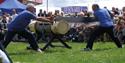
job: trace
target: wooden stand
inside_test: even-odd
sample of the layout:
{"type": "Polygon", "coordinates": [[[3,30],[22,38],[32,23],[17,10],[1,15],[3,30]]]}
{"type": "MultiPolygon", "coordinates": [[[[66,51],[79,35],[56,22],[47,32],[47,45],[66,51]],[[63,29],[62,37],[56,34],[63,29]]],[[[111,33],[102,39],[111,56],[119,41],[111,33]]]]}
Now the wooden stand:
{"type": "Polygon", "coordinates": [[[45,46],[44,46],[42,50],[44,51],[44,50],[50,46],[53,47],[57,47],[53,45],[52,46],[52,42],[54,39],[58,39],[64,46],[65,47],[69,49],[70,49],[72,48],[61,39],[63,36],[64,35],[57,34],[51,33],[53,34],[50,34],[49,38],[51,39],[47,40],[47,42],[45,46]]]}

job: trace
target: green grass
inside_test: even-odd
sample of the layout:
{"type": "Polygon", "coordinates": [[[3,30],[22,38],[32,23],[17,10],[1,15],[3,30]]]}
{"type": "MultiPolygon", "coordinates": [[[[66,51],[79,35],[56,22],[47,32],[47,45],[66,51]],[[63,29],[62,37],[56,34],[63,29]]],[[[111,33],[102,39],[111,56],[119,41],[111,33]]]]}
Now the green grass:
{"type": "MultiPolygon", "coordinates": [[[[11,42],[7,48],[7,50],[10,55],[10,56],[14,62],[15,63],[125,63],[125,48],[117,48],[114,43],[109,42],[105,43],[100,42],[98,43],[94,43],[94,47],[93,51],[85,52],[87,51],[81,51],[81,49],[83,49],[85,47],[86,43],[73,43],[69,42],[68,44],[72,46],[72,49],[68,49],[59,47],[51,48],[47,49],[44,53],[39,53],[34,51],[28,50],[26,50],[26,46],[29,44],[25,43],[15,43],[11,42]]],[[[41,43],[38,45],[41,47],[45,44],[41,43]]],[[[53,43],[53,44],[58,45],[56,44],[60,45],[60,43],[53,43]]]]}

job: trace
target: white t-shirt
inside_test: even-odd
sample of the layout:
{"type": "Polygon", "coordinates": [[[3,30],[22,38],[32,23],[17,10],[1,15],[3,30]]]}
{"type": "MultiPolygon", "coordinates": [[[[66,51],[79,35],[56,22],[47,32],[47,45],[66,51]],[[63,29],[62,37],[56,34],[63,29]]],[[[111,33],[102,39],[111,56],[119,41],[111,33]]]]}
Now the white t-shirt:
{"type": "Polygon", "coordinates": [[[0,51],[0,58],[2,58],[2,63],[10,63],[9,59],[8,58],[5,53],[1,50],[0,51]]]}

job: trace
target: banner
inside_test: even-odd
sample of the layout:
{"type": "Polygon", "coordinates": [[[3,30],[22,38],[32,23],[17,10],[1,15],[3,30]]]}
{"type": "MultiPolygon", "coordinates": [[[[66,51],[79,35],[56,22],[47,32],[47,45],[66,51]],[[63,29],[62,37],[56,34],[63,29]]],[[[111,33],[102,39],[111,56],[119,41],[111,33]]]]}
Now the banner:
{"type": "Polygon", "coordinates": [[[41,0],[33,0],[38,3],[43,3],[43,1],[41,0]]]}
{"type": "Polygon", "coordinates": [[[43,3],[43,0],[29,0],[27,1],[38,3],[40,4],[43,3]]]}
{"type": "Polygon", "coordinates": [[[61,9],[65,14],[70,13],[80,12],[86,10],[88,10],[87,6],[69,6],[67,7],[62,7],[61,9]]]}

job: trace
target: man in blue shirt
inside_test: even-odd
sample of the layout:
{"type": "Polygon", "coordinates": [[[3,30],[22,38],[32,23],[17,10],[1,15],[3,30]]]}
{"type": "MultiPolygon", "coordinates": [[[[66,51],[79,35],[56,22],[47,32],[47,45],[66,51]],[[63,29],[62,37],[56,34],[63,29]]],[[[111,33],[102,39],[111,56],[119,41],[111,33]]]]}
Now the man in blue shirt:
{"type": "Polygon", "coordinates": [[[40,52],[42,52],[40,48],[39,48],[34,36],[28,29],[27,31],[27,26],[28,26],[32,18],[33,19],[41,21],[51,21],[43,17],[40,17],[38,18],[34,15],[35,9],[33,5],[28,5],[25,11],[21,12],[19,15],[14,18],[8,26],[8,30],[6,34],[5,38],[3,42],[3,45],[6,49],[7,46],[13,38],[15,35],[15,34],[19,34],[20,35],[26,39],[27,39],[29,43],[33,50],[40,52]]]}
{"type": "Polygon", "coordinates": [[[116,44],[118,48],[122,48],[122,46],[119,40],[117,40],[119,39],[114,36],[113,27],[114,29],[113,21],[110,15],[106,9],[100,9],[98,4],[93,4],[92,6],[92,10],[93,8],[95,18],[99,21],[99,26],[90,36],[89,40],[87,42],[86,48],[83,49],[86,51],[92,50],[94,40],[100,35],[104,33],[107,33],[115,43],[116,44]]]}

